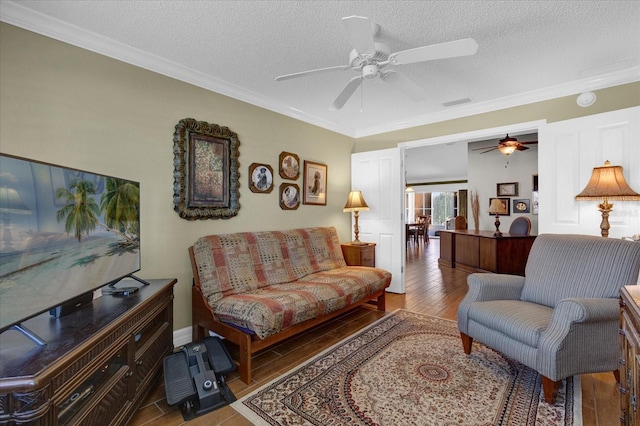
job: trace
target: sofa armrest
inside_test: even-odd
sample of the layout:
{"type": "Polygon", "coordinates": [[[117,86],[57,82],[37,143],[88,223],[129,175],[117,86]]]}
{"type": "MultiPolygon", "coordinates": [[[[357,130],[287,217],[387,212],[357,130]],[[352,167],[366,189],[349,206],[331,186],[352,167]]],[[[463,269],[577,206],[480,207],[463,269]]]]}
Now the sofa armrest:
{"type": "Polygon", "coordinates": [[[467,334],[468,311],[472,304],[476,302],[495,300],[518,300],[522,291],[524,285],[525,277],[515,275],[488,273],[474,273],[467,276],[468,291],[458,307],[458,327],[461,332],[467,334]]]}

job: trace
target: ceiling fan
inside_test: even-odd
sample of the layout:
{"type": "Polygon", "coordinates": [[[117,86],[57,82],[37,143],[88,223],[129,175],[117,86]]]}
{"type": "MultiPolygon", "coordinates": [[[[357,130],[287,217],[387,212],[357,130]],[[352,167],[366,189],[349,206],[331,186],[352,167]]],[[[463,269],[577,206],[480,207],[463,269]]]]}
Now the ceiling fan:
{"type": "Polygon", "coordinates": [[[526,145],[533,144],[537,144],[539,141],[535,141],[519,142],[515,137],[511,137],[507,134],[505,138],[499,140],[498,145],[491,147],[476,148],[472,151],[485,150],[479,154],[483,154],[495,150],[499,150],[503,154],[508,156],[517,150],[518,151],[523,151],[529,149],[526,145]]]}
{"type": "Polygon", "coordinates": [[[335,99],[329,109],[338,110],[342,108],[364,79],[372,79],[378,77],[415,101],[426,99],[426,92],[419,86],[411,80],[392,69],[384,69],[388,65],[395,66],[440,59],[472,55],[477,52],[478,46],[474,39],[469,38],[437,44],[419,47],[392,53],[387,45],[373,40],[379,29],[378,25],[371,22],[369,18],[356,16],[342,17],[342,22],[354,48],[350,53],[348,64],[300,72],[278,76],[274,80],[279,81],[330,71],[351,69],[358,72],[358,76],[352,77],[335,99]]]}

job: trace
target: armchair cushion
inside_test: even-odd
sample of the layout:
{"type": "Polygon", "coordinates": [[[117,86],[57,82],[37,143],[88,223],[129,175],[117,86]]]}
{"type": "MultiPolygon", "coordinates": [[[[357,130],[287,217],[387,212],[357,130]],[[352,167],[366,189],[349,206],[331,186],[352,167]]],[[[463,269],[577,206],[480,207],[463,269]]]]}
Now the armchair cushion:
{"type": "Polygon", "coordinates": [[[477,322],[495,331],[532,347],[538,347],[538,343],[541,335],[547,328],[553,315],[553,309],[545,306],[517,300],[495,300],[497,301],[478,302],[473,304],[468,312],[469,320],[477,322]]]}

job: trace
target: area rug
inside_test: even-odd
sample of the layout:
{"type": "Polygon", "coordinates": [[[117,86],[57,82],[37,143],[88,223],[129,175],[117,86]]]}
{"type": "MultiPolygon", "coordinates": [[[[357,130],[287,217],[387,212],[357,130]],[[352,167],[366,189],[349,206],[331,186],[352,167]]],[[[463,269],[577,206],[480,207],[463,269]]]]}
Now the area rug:
{"type": "Polygon", "coordinates": [[[403,310],[397,310],[337,344],[305,363],[234,403],[232,407],[256,425],[489,425],[558,425],[577,426],[582,424],[581,395],[579,375],[564,381],[555,404],[551,406],[543,400],[539,375],[534,371],[479,343],[474,343],[471,355],[464,355],[456,322],[403,310]]]}

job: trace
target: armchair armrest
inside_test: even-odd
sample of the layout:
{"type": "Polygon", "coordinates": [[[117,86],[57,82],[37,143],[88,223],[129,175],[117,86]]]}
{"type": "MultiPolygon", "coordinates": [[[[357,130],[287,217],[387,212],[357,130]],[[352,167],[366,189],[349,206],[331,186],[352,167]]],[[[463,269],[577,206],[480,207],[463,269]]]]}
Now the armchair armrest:
{"type": "Polygon", "coordinates": [[[474,273],[467,276],[467,281],[469,289],[467,293],[459,305],[457,314],[459,330],[463,333],[467,334],[468,311],[473,303],[478,302],[496,300],[518,300],[522,291],[524,285],[525,277],[505,274],[483,273],[474,273]]]}
{"type": "Polygon", "coordinates": [[[525,277],[515,275],[484,273],[476,273],[468,275],[467,282],[470,289],[464,299],[473,302],[496,300],[519,300],[525,280],[525,277]]]}
{"type": "Polygon", "coordinates": [[[585,372],[612,371],[616,369],[618,345],[619,309],[619,301],[615,298],[569,298],[561,300],[556,306],[550,324],[540,337],[537,363],[540,373],[553,380],[561,380],[568,376],[585,372]],[[581,357],[576,356],[580,352],[581,357]]]}

